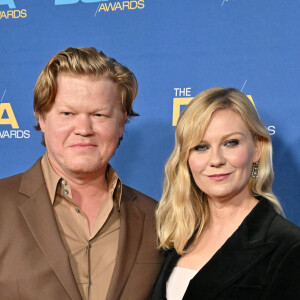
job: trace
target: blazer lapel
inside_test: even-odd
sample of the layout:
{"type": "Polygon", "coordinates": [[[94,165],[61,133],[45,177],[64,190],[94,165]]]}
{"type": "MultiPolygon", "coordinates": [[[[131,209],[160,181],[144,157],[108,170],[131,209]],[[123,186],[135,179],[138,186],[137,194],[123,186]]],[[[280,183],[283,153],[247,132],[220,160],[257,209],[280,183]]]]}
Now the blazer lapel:
{"type": "Polygon", "coordinates": [[[183,299],[191,299],[191,297],[208,298],[213,298],[224,289],[248,272],[252,267],[258,263],[276,247],[277,242],[265,242],[264,239],[269,224],[276,213],[271,209],[265,200],[261,200],[245,219],[240,226],[235,232],[216,253],[212,258],[197,274],[190,282],[186,293],[183,299]]]}
{"type": "Polygon", "coordinates": [[[180,255],[174,250],[176,249],[173,249],[168,252],[167,257],[159,276],[158,277],[153,291],[151,297],[152,300],[166,300],[166,284],[170,276],[180,257],[180,255]]]}
{"type": "Polygon", "coordinates": [[[72,272],[68,255],[64,247],[55,218],[53,210],[41,169],[39,160],[31,169],[24,173],[20,188],[20,193],[27,195],[29,197],[18,206],[25,220],[37,243],[53,270],[71,298],[77,300],[82,299],[72,272]]]}
{"type": "Polygon", "coordinates": [[[122,198],[120,212],[120,233],[118,251],[115,266],[106,300],[112,300],[119,299],[136,260],[143,232],[144,218],[144,214],[134,203],[135,196],[130,194],[129,190],[123,184],[122,198]]]}

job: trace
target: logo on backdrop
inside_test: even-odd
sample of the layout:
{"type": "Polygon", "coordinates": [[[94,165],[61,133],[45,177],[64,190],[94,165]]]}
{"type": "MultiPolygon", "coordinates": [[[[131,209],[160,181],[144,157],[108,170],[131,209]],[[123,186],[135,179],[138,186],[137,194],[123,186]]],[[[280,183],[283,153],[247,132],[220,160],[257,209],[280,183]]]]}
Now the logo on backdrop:
{"type": "Polygon", "coordinates": [[[92,3],[105,2],[109,0],[55,0],[55,5],[62,5],[75,4],[80,2],[87,3],[92,3]]]}
{"type": "Polygon", "coordinates": [[[22,19],[27,17],[27,10],[25,9],[20,9],[16,7],[15,2],[14,0],[0,0],[0,20],[11,19],[22,19]],[[6,6],[6,10],[3,10],[5,6],[6,6]]]}
{"type": "MultiPolygon", "coordinates": [[[[230,1],[228,0],[222,0],[222,2],[221,6],[222,6],[226,3],[230,1]]],[[[238,1],[236,0],[229,0],[232,1],[238,1]]]]}
{"type": "Polygon", "coordinates": [[[0,103],[0,139],[5,139],[5,138],[9,139],[14,138],[19,139],[26,138],[30,138],[30,130],[24,130],[20,129],[19,124],[17,120],[12,106],[10,102],[2,102],[3,99],[5,94],[6,90],[5,90],[0,103]]]}
{"type": "Polygon", "coordinates": [[[128,10],[137,10],[144,9],[145,5],[145,0],[141,0],[121,1],[99,0],[55,0],[55,5],[63,5],[76,4],[80,2],[85,3],[99,3],[97,9],[95,13],[95,17],[98,13],[105,12],[125,11],[128,10]]]}
{"type": "MultiPolygon", "coordinates": [[[[186,106],[190,103],[193,98],[193,96],[191,96],[191,87],[188,87],[184,88],[174,88],[175,96],[173,99],[173,109],[172,122],[172,126],[176,126],[178,121],[179,116],[186,106]]],[[[271,126],[267,126],[268,131],[270,135],[274,135],[276,133],[276,129],[274,125],[269,125],[271,126]]],[[[246,95],[253,104],[255,106],[253,99],[251,95],[246,95]]]]}
{"type": "Polygon", "coordinates": [[[136,1],[121,1],[106,3],[101,3],[99,4],[95,15],[98,13],[104,12],[115,11],[134,10],[138,9],[139,10],[144,9],[145,5],[144,0],[138,0],[136,1]]]}

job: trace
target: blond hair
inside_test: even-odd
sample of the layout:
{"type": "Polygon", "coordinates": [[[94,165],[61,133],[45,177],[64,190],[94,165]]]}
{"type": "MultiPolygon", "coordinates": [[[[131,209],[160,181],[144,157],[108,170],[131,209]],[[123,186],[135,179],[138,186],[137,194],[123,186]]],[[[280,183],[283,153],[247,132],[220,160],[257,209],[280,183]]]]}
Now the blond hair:
{"type": "Polygon", "coordinates": [[[256,196],[262,196],[269,200],[277,212],[283,213],[282,208],[277,198],[272,191],[273,174],[272,155],[272,143],[268,132],[261,120],[255,108],[246,95],[236,89],[230,88],[226,89],[217,87],[205,91],[196,96],[186,108],[180,117],[175,132],[175,144],[174,149],[165,167],[165,175],[163,193],[156,213],[157,221],[157,229],[159,240],[159,248],[167,249],[174,247],[179,254],[184,254],[187,244],[190,240],[199,236],[209,217],[208,205],[206,196],[195,183],[189,169],[188,162],[190,150],[197,146],[203,137],[206,128],[214,112],[221,109],[231,109],[240,114],[240,115],[251,132],[254,139],[259,139],[262,144],[262,153],[259,162],[259,176],[256,180],[251,177],[249,180],[248,187],[251,195],[256,196]]]}

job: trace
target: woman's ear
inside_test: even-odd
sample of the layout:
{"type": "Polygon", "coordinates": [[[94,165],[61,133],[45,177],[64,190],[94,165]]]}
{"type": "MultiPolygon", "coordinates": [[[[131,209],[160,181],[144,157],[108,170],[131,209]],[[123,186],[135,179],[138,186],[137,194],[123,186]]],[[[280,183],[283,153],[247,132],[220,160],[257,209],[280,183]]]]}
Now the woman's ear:
{"type": "Polygon", "coordinates": [[[261,157],[262,153],[263,139],[261,137],[257,137],[254,142],[254,150],[253,157],[252,161],[254,162],[258,162],[261,157]]]}

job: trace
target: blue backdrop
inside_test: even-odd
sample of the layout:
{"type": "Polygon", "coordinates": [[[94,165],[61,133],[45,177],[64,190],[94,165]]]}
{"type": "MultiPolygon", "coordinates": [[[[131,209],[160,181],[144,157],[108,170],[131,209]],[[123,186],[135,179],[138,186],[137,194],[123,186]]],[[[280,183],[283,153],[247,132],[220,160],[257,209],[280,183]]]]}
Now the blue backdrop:
{"type": "Polygon", "coordinates": [[[45,150],[40,144],[41,134],[33,129],[35,123],[32,110],[32,94],[37,77],[47,62],[55,53],[68,47],[94,46],[128,66],[137,76],[140,90],[133,108],[142,115],[134,119],[127,126],[124,138],[111,163],[121,177],[123,182],[159,200],[162,188],[163,169],[174,143],[174,127],[172,121],[176,122],[177,110],[182,111],[189,98],[208,88],[216,86],[234,87],[251,96],[272,137],[274,145],[275,191],[281,201],[288,219],[300,225],[300,144],[299,113],[300,107],[298,87],[300,78],[299,64],[300,4],[298,0],[203,0],[199,1],[171,0],[102,1],[98,0],[0,0],[0,178],[21,172],[30,167],[45,150]]]}

